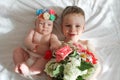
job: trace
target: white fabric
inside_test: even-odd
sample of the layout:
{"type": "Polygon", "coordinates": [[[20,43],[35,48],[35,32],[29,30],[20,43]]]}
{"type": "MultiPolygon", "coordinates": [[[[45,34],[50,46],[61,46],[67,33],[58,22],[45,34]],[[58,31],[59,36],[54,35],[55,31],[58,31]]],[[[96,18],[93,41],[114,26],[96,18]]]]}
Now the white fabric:
{"type": "Polygon", "coordinates": [[[120,0],[0,0],[0,80],[28,80],[14,72],[14,66],[12,58],[13,51],[15,47],[19,46],[23,46],[23,41],[27,33],[30,29],[34,27],[35,14],[35,10],[41,8],[51,8],[55,9],[58,15],[58,20],[55,22],[54,33],[62,40],[63,37],[60,28],[59,20],[62,10],[67,6],[72,5],[76,5],[84,9],[86,16],[86,24],[85,31],[82,36],[81,39],[89,39],[94,45],[96,49],[97,53],[100,57],[102,61],[103,69],[102,73],[99,75],[97,80],[120,80],[119,73],[120,75],[120,60],[119,62],[120,54],[120,17],[119,13],[120,9],[120,0]]]}

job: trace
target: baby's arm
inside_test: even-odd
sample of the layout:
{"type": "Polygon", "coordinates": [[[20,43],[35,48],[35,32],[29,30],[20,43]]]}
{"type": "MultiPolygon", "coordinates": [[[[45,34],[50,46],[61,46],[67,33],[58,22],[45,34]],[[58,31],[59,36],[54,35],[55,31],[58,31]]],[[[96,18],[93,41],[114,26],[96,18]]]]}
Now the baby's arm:
{"type": "Polygon", "coordinates": [[[90,80],[94,80],[98,78],[97,77],[100,73],[102,69],[102,67],[100,61],[101,60],[99,56],[98,58],[98,56],[95,52],[95,49],[92,44],[88,41],[87,42],[87,49],[94,53],[95,56],[98,60],[96,67],[96,70],[92,77],[91,76],[90,80]]]}
{"type": "Polygon", "coordinates": [[[51,46],[50,45],[51,50],[55,50],[59,48],[61,45],[61,43],[57,36],[55,34],[51,34],[50,44],[51,46]]]}
{"type": "Polygon", "coordinates": [[[27,49],[31,50],[35,50],[34,49],[36,46],[37,45],[33,43],[33,39],[35,31],[34,30],[33,28],[31,31],[30,29],[30,31],[25,39],[25,43],[24,41],[26,48],[27,46],[27,49]]]}

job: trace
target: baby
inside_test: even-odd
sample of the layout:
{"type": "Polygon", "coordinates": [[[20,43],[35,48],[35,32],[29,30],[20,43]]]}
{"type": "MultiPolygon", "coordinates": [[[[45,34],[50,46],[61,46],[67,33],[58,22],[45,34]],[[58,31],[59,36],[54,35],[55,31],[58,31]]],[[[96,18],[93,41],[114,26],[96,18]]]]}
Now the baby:
{"type": "Polygon", "coordinates": [[[47,63],[50,58],[51,52],[51,50],[56,49],[57,49],[60,44],[61,46],[61,44],[56,35],[52,33],[53,27],[53,22],[54,22],[56,18],[56,14],[54,10],[52,9],[48,9],[42,10],[44,9],[40,9],[36,11],[37,18],[35,22],[35,28],[31,29],[30,31],[25,39],[25,48],[19,47],[14,50],[13,58],[15,65],[15,72],[22,74],[25,76],[34,75],[42,73],[44,69],[45,64],[47,63]]]}
{"type": "MultiPolygon", "coordinates": [[[[81,47],[85,50],[91,51],[91,52],[95,53],[95,50],[88,40],[80,40],[80,37],[84,31],[85,25],[85,16],[84,12],[80,7],[74,6],[69,6],[65,8],[62,14],[61,24],[63,33],[65,37],[64,42],[65,43],[69,43],[69,42],[75,46],[78,47],[80,46],[81,47]]],[[[97,67],[95,68],[97,68],[95,73],[94,74],[89,80],[95,80],[95,79],[100,72],[101,68],[101,65],[99,64],[99,60],[98,56],[95,55],[98,59],[97,67]]]]}
{"type": "Polygon", "coordinates": [[[101,65],[99,63],[99,58],[93,53],[95,53],[95,49],[92,46],[89,41],[85,40],[80,40],[80,38],[83,32],[84,32],[85,24],[85,16],[84,12],[80,7],[74,6],[69,6],[64,9],[64,10],[61,17],[61,23],[62,31],[65,37],[65,38],[62,42],[60,48],[55,51],[55,57],[54,57],[46,64],[44,72],[45,71],[52,79],[59,80],[57,79],[64,80],[95,80],[98,75],[99,74],[101,69],[101,65]],[[94,67],[94,71],[89,69],[90,65],[92,65],[93,68],[90,69],[93,69],[94,67]],[[85,64],[90,64],[86,66],[85,64]],[[89,74],[91,76],[86,76],[89,74]],[[78,70],[78,66],[80,67],[78,70]],[[79,58],[78,56],[79,54],[79,58]],[[82,70],[81,68],[82,66],[82,70]],[[55,67],[52,67],[53,66],[55,67]],[[84,69],[86,70],[83,70],[84,69]]]}

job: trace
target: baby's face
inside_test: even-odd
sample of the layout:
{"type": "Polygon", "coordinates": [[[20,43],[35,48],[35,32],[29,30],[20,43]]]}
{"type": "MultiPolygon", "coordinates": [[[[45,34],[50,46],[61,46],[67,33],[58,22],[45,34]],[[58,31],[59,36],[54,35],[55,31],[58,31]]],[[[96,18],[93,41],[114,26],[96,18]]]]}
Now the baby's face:
{"type": "Polygon", "coordinates": [[[67,40],[70,41],[68,40],[73,40],[74,41],[79,39],[81,35],[84,30],[85,20],[83,15],[79,14],[70,14],[66,15],[63,19],[62,23],[62,27],[63,33],[67,40]]]}
{"type": "Polygon", "coordinates": [[[53,21],[49,20],[42,19],[38,18],[40,19],[36,20],[36,30],[40,33],[44,35],[49,34],[52,32],[53,26],[53,21]]]}

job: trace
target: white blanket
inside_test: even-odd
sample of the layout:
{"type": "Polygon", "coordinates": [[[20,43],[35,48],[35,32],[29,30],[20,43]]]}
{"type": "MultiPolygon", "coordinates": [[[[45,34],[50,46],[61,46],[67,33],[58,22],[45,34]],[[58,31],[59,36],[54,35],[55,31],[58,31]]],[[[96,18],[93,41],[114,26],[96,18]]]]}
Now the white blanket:
{"type": "Polygon", "coordinates": [[[0,80],[28,80],[23,77],[19,75],[14,72],[14,66],[12,57],[14,48],[18,46],[22,46],[23,44],[24,39],[27,33],[30,29],[34,27],[35,14],[35,10],[37,9],[44,8],[51,8],[55,9],[58,15],[58,21],[55,22],[54,33],[62,40],[63,37],[60,28],[59,20],[62,10],[67,6],[71,5],[75,5],[80,7],[85,11],[86,17],[86,22],[85,31],[82,36],[81,39],[87,39],[91,41],[94,45],[96,49],[97,54],[99,55],[102,61],[103,69],[101,74],[99,75],[97,80],[120,80],[119,74],[120,74],[120,26],[120,17],[119,13],[120,9],[120,0],[4,0],[0,0],[0,80]]]}

